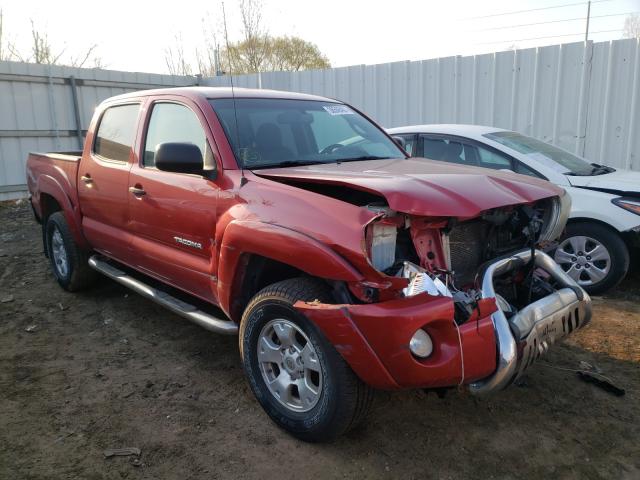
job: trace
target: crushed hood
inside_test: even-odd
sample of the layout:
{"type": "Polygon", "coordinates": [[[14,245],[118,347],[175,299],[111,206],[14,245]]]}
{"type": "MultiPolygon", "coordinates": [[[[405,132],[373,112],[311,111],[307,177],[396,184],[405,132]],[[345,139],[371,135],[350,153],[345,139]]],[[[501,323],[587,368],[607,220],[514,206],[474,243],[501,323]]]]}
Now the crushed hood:
{"type": "Polygon", "coordinates": [[[261,177],[293,183],[314,183],[339,185],[373,193],[384,197],[392,209],[404,213],[422,216],[442,216],[464,218],[472,218],[486,210],[505,206],[529,203],[561,194],[562,190],[546,181],[513,173],[447,163],[419,158],[404,159],[359,161],[306,166],[255,170],[253,173],[261,177]]]}
{"type": "Polygon", "coordinates": [[[572,186],[619,192],[622,194],[627,192],[632,193],[640,193],[640,172],[625,170],[618,170],[607,174],[591,176],[566,176],[572,186]]]}

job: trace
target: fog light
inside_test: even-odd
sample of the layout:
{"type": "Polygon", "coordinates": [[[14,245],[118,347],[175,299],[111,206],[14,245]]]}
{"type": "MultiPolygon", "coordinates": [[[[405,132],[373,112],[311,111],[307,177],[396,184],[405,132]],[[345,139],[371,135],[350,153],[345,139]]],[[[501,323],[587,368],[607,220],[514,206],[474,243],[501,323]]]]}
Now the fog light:
{"type": "Polygon", "coordinates": [[[433,349],[433,344],[431,339],[427,332],[419,328],[414,334],[411,339],[409,345],[410,351],[416,356],[420,358],[426,358],[432,353],[433,349]]]}

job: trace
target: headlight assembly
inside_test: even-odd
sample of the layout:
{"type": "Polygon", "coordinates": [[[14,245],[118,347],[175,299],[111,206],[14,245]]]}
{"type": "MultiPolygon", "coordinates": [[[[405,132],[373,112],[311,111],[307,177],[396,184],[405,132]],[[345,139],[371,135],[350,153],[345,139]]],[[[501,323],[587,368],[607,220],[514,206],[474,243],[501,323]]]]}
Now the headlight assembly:
{"type": "Polygon", "coordinates": [[[388,224],[381,221],[377,221],[368,227],[370,261],[374,268],[379,271],[383,271],[392,266],[395,262],[395,256],[397,232],[397,226],[392,224],[388,224]]]}
{"type": "Polygon", "coordinates": [[[611,200],[613,204],[614,204],[626,210],[636,214],[640,215],[640,199],[620,197],[611,200]]]}
{"type": "Polygon", "coordinates": [[[571,199],[568,193],[565,190],[562,195],[553,199],[552,206],[552,210],[548,224],[543,232],[540,236],[540,241],[553,241],[559,238],[562,234],[568,220],[571,208],[571,199]]]}

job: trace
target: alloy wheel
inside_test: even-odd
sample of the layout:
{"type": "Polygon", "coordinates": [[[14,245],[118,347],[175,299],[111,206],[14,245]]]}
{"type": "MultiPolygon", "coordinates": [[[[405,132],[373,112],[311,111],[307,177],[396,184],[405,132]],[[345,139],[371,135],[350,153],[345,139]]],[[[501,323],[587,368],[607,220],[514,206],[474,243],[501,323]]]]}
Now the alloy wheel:
{"type": "Polygon", "coordinates": [[[64,243],[62,235],[57,227],[54,227],[51,239],[51,252],[56,270],[60,277],[65,278],[67,277],[69,270],[69,265],[67,252],[64,243]]]}
{"type": "Polygon", "coordinates": [[[584,236],[571,236],[562,241],[556,250],[554,257],[555,261],[562,267],[565,272],[581,286],[590,286],[598,283],[605,279],[611,268],[611,255],[605,246],[600,242],[592,237],[584,236]]]}
{"type": "Polygon", "coordinates": [[[294,323],[285,319],[275,319],[268,322],[262,329],[258,338],[257,351],[258,362],[262,376],[269,392],[285,407],[296,412],[305,412],[310,410],[317,404],[321,394],[323,381],[322,367],[314,346],[304,332],[294,323]]]}

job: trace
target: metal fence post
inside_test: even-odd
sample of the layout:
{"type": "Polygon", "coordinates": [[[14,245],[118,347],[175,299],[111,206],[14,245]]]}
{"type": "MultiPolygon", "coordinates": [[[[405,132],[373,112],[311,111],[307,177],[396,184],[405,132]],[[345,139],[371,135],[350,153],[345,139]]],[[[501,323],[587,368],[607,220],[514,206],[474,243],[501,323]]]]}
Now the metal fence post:
{"type": "Polygon", "coordinates": [[[79,148],[82,149],[83,147],[84,141],[82,133],[81,119],[80,114],[77,87],[76,80],[74,76],[70,76],[69,78],[73,104],[76,130],[76,134],[79,148]]]}

